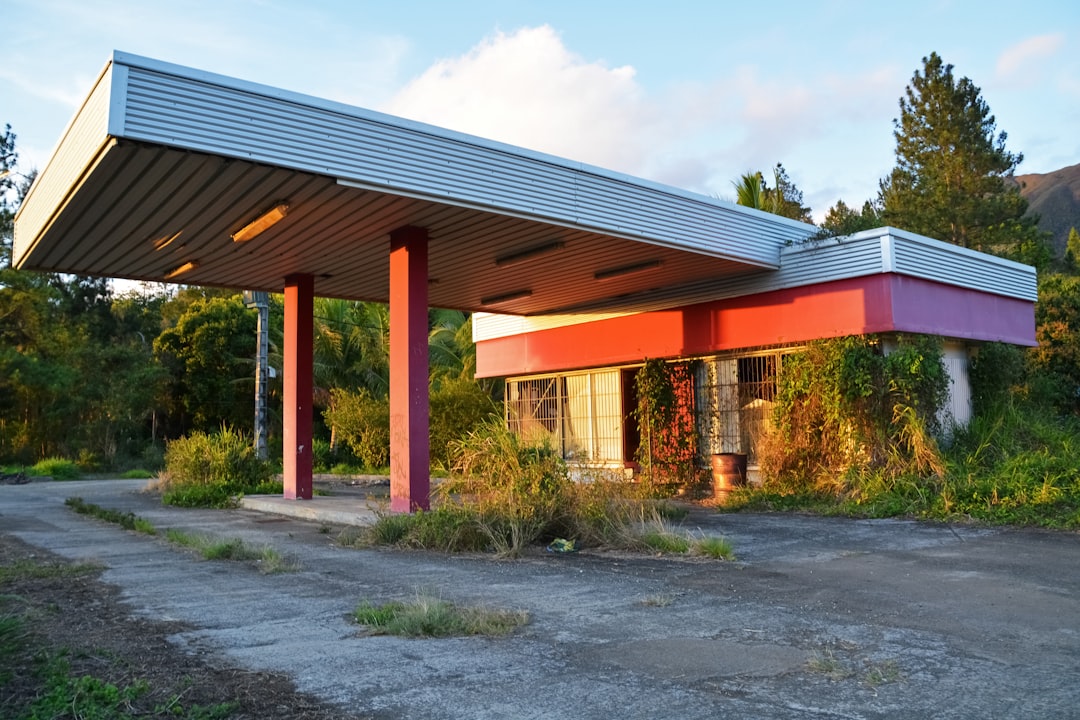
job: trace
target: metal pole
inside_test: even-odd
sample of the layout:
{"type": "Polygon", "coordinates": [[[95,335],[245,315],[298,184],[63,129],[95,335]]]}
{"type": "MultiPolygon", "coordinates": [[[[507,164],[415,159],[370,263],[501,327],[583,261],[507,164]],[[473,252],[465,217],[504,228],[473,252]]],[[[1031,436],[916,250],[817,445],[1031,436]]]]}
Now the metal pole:
{"type": "Polygon", "coordinates": [[[257,333],[258,341],[257,372],[255,394],[255,448],[257,457],[261,460],[266,460],[268,456],[267,445],[267,406],[268,384],[268,361],[269,343],[268,336],[269,310],[266,293],[260,293],[262,297],[257,307],[258,313],[257,333]]]}
{"type": "Polygon", "coordinates": [[[260,291],[243,293],[246,306],[257,310],[257,343],[254,430],[254,448],[259,459],[266,460],[268,456],[267,445],[267,402],[269,371],[268,364],[269,341],[268,337],[269,311],[269,302],[268,293],[260,291]]]}

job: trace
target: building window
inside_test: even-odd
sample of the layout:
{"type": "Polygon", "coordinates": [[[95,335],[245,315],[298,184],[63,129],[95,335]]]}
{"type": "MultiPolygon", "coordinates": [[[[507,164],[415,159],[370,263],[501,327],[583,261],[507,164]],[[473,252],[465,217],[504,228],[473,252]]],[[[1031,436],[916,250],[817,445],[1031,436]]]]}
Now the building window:
{"type": "Polygon", "coordinates": [[[698,423],[701,434],[699,449],[702,463],[707,463],[709,455],[721,453],[745,453],[752,464],[757,462],[760,443],[770,430],[777,389],[777,377],[782,365],[783,354],[774,352],[740,357],[730,357],[705,360],[698,366],[697,391],[698,423]]]}
{"type": "Polygon", "coordinates": [[[507,380],[505,402],[507,426],[528,441],[547,440],[568,460],[604,463],[621,463],[623,447],[623,411],[618,369],[580,373],[564,374],[534,378],[507,380]]]}

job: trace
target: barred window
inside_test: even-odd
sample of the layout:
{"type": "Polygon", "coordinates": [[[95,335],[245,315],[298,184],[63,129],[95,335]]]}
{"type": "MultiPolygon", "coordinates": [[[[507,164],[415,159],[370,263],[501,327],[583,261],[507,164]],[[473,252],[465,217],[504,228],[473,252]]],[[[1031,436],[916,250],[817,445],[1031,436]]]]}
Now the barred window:
{"type": "Polygon", "coordinates": [[[622,404],[618,369],[592,372],[556,375],[536,378],[508,380],[506,386],[506,419],[509,428],[529,441],[549,439],[566,459],[595,462],[618,462],[622,460],[622,404]]]}

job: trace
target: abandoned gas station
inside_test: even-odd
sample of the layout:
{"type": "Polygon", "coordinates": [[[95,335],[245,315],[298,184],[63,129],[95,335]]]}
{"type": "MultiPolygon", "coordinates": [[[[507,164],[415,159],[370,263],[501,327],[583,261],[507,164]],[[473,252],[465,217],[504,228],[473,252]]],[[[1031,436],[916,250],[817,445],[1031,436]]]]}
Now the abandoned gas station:
{"type": "Polygon", "coordinates": [[[965,372],[968,354],[982,341],[1034,345],[1035,269],[888,227],[840,238],[815,240],[816,227],[594,167],[342,104],[119,52],[108,62],[16,216],[13,264],[18,268],[285,293],[283,473],[286,498],[312,498],[313,299],[319,296],[390,303],[391,510],[402,512],[429,507],[427,310],[433,306],[474,312],[478,375],[506,377],[509,417],[546,424],[560,436],[565,454],[618,463],[628,458],[627,370],[647,358],[705,358],[702,384],[715,452],[752,443],[745,428],[768,407],[760,386],[782,361],[784,351],[816,338],[858,334],[924,333],[945,337],[953,391],[951,415],[962,423],[970,411],[965,372]]]}

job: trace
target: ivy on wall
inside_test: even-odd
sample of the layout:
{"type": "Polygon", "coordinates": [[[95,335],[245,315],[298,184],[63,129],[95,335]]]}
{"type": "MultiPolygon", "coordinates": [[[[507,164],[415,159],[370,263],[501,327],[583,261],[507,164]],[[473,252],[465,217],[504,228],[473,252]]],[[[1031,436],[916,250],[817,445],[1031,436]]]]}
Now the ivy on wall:
{"type": "Polygon", "coordinates": [[[949,378],[943,362],[942,342],[938,337],[899,336],[896,349],[886,354],[877,338],[862,336],[820,340],[809,345],[806,350],[787,359],[778,382],[773,433],[764,441],[760,458],[764,482],[786,489],[845,491],[853,474],[873,470],[892,475],[942,475],[944,466],[936,439],[942,431],[939,414],[948,396],[949,378]]]}
{"type": "Polygon", "coordinates": [[[672,363],[654,359],[648,360],[635,377],[638,405],[635,414],[640,435],[640,444],[636,459],[639,464],[642,480],[658,489],[693,486],[700,480],[701,472],[697,465],[697,431],[694,398],[695,361],[672,363]]]}

